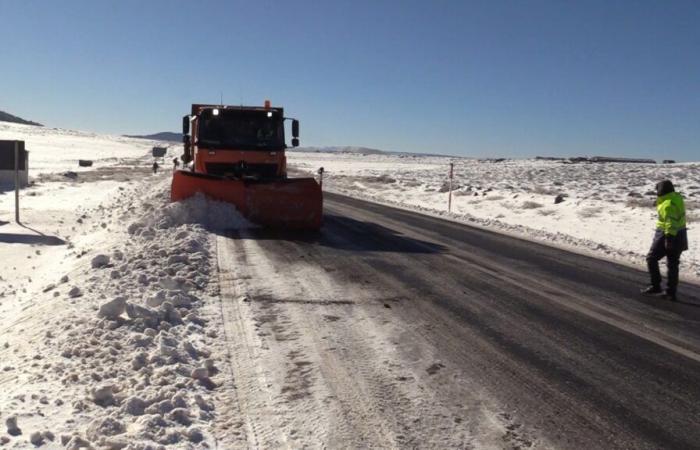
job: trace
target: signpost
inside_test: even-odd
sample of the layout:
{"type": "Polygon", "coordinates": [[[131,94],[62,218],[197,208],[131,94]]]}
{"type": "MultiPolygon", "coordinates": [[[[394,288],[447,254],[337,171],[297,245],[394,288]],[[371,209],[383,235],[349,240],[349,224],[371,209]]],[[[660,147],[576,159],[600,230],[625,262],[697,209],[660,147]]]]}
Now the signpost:
{"type": "Polygon", "coordinates": [[[14,183],[15,197],[15,222],[20,223],[19,202],[19,193],[20,189],[28,184],[28,153],[25,147],[25,142],[16,140],[0,140],[0,184],[7,187],[14,183]]]}
{"type": "Polygon", "coordinates": [[[152,156],[155,158],[162,158],[166,155],[167,151],[167,147],[160,147],[156,146],[152,148],[152,156]]]}

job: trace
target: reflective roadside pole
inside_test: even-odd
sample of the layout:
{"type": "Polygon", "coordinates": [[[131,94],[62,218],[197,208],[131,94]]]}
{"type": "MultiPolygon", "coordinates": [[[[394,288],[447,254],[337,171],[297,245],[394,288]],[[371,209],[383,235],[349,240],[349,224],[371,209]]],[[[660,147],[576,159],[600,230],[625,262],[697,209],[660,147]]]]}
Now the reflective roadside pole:
{"type": "Polygon", "coordinates": [[[448,202],[448,212],[451,212],[452,186],[453,186],[453,175],[454,163],[450,161],[449,177],[449,181],[448,202]]]}
{"type": "Polygon", "coordinates": [[[20,187],[19,172],[19,142],[15,140],[14,145],[14,170],[15,192],[15,219],[16,223],[20,223],[19,204],[19,191],[20,187]]]}

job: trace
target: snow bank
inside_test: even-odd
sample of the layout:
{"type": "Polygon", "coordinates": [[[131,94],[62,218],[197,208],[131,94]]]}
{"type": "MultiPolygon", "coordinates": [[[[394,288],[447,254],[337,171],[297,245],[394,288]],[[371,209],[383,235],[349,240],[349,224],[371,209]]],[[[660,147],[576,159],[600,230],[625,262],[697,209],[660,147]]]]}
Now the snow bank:
{"type": "Polygon", "coordinates": [[[214,447],[213,424],[216,413],[214,396],[221,381],[221,354],[216,352],[220,319],[217,300],[218,292],[212,231],[249,226],[233,207],[198,196],[177,204],[168,203],[168,176],[164,176],[123,188],[94,208],[77,210],[72,222],[77,224],[69,245],[62,247],[65,264],[52,267],[57,271],[19,292],[12,284],[0,296],[0,301],[16,302],[21,310],[4,329],[0,383],[13,382],[12,387],[0,393],[0,414],[8,427],[0,433],[7,448],[24,448],[28,446],[129,449],[214,447]]]}
{"type": "Polygon", "coordinates": [[[210,230],[218,230],[247,228],[252,225],[239,214],[235,207],[228,203],[208,199],[201,192],[181,202],[166,204],[156,216],[150,215],[130,225],[128,229],[131,234],[149,233],[182,225],[198,224],[210,230]]]}

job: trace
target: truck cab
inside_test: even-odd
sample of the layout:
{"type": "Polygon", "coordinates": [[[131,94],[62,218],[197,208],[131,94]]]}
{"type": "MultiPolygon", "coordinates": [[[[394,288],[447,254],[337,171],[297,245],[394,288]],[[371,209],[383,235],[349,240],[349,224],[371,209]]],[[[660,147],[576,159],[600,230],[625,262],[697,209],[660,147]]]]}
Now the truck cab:
{"type": "MultiPolygon", "coordinates": [[[[246,106],[231,106],[196,104],[192,105],[191,115],[183,117],[183,131],[185,150],[182,160],[187,164],[194,159],[193,170],[197,172],[234,179],[274,179],[285,178],[287,173],[286,162],[285,118],[283,108],[272,107],[267,100],[264,107],[246,106]]],[[[292,146],[298,146],[298,121],[292,118],[292,146]]]]}

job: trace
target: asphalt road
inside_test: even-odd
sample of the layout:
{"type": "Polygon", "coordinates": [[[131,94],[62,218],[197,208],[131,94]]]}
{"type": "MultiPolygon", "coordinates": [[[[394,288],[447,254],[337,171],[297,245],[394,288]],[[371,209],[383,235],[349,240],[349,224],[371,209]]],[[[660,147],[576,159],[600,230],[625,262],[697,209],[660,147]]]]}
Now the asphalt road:
{"type": "MultiPolygon", "coordinates": [[[[348,334],[374,316],[384,340],[360,356],[364,359],[395,359],[397,368],[413,375],[379,374],[380,361],[370,369],[357,370],[348,362],[344,367],[349,377],[413,379],[416,397],[406,394],[376,398],[370,411],[393,416],[382,425],[393,438],[383,443],[369,429],[365,440],[358,430],[350,446],[432,447],[457,445],[478,446],[489,433],[475,409],[489,410],[503,431],[494,445],[506,448],[552,447],[561,448],[700,448],[700,287],[683,283],[676,303],[638,294],[647,281],[646,273],[623,266],[424,215],[325,193],[325,224],[319,235],[293,234],[268,231],[232,236],[231,243],[255,242],[279,273],[303,260],[307,267],[319,267],[343,288],[316,303],[258,293],[258,309],[257,317],[271,317],[270,305],[305,304],[301,317],[336,317],[322,338],[327,340],[345,316],[356,320],[346,328],[348,334]],[[456,427],[470,437],[458,442],[434,440],[434,433],[456,434],[456,427]],[[416,426],[424,411],[443,408],[432,425],[416,426]],[[438,430],[440,420],[449,421],[453,428],[438,430]],[[327,315],[329,306],[338,308],[333,316],[327,315]],[[423,401],[429,390],[431,401],[423,401]]],[[[338,406],[341,421],[353,418],[351,400],[338,406]]],[[[336,367],[353,358],[351,348],[333,360],[336,367]]],[[[326,350],[319,347],[318,353],[336,351],[336,344],[326,350]]],[[[350,336],[344,342],[360,341],[361,336],[350,336]]],[[[376,397],[372,388],[361,389],[367,395],[376,397]]]]}

